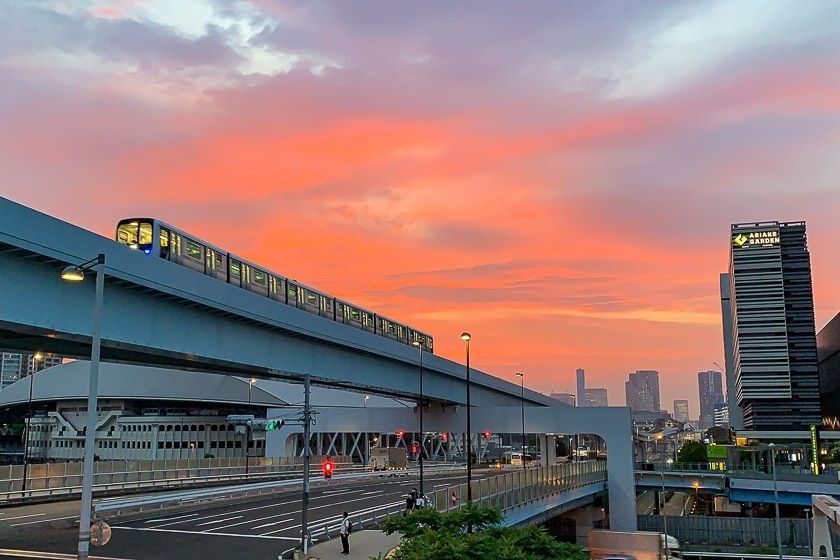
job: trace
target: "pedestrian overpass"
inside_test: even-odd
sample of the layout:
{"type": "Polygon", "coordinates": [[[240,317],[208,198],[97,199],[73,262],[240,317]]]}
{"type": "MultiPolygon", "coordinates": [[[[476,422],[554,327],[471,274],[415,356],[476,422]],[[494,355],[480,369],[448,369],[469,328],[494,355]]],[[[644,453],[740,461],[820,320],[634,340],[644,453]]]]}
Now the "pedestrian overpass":
{"type": "MultiPolygon", "coordinates": [[[[101,360],[298,382],[308,374],[313,384],[380,395],[419,400],[420,356],[417,349],[287,306],[141,252],[0,197],[0,292],[5,296],[0,311],[0,347],[31,352],[40,351],[85,358],[91,355],[94,291],[93,282],[67,283],[60,278],[61,269],[105,255],[105,291],[101,322],[101,360]]],[[[520,406],[526,409],[526,429],[531,433],[596,433],[604,439],[610,451],[609,472],[610,501],[615,529],[632,530],[636,527],[630,413],[628,408],[573,408],[516,385],[471,368],[470,383],[475,429],[517,434],[521,427],[520,406]]],[[[457,432],[466,398],[466,371],[463,365],[429,353],[422,358],[424,393],[431,423],[437,417],[439,431],[457,432]]],[[[369,430],[380,432],[388,428],[374,418],[369,430]]]]}

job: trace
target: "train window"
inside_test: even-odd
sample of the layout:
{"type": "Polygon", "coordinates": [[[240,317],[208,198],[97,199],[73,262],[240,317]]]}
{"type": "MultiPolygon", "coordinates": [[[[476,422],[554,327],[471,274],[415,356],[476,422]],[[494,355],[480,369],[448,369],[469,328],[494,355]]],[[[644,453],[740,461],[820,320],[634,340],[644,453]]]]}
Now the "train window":
{"type": "Polygon", "coordinates": [[[221,256],[218,253],[214,252],[214,262],[215,268],[216,270],[220,270],[223,268],[221,256]]]}
{"type": "Polygon", "coordinates": [[[297,297],[297,287],[291,284],[288,284],[288,298],[292,299],[296,299],[297,297]]]}
{"type": "Polygon", "coordinates": [[[195,259],[201,260],[202,256],[202,246],[198,243],[188,238],[185,239],[186,251],[185,255],[195,259]]]}
{"type": "Polygon", "coordinates": [[[172,233],[170,238],[171,244],[171,253],[175,255],[181,255],[181,236],[176,233],[172,233]]]}
{"type": "Polygon", "coordinates": [[[316,306],[318,305],[318,295],[313,292],[309,290],[305,290],[306,299],[306,303],[316,306]]]}
{"type": "Polygon", "coordinates": [[[264,286],[266,285],[267,281],[266,273],[258,269],[254,269],[254,277],[253,279],[254,283],[264,286]]]}
{"type": "Polygon", "coordinates": [[[239,262],[237,261],[231,260],[230,263],[230,267],[231,275],[236,276],[240,276],[241,274],[241,267],[239,262]]]}
{"type": "Polygon", "coordinates": [[[373,326],[374,322],[373,315],[367,312],[363,312],[363,324],[366,326],[373,326]]]}
{"type": "Polygon", "coordinates": [[[361,314],[360,310],[356,309],[357,308],[350,307],[350,318],[357,321],[361,321],[361,314]]]}
{"type": "Polygon", "coordinates": [[[169,245],[169,231],[164,228],[160,228],[160,248],[167,248],[169,245]]]}
{"type": "Polygon", "coordinates": [[[321,299],[322,304],[321,309],[328,312],[332,312],[333,308],[333,303],[332,299],[322,296],[321,299]]]}
{"type": "Polygon", "coordinates": [[[139,223],[139,245],[151,245],[153,242],[153,228],[151,223],[145,222],[139,223]]]}

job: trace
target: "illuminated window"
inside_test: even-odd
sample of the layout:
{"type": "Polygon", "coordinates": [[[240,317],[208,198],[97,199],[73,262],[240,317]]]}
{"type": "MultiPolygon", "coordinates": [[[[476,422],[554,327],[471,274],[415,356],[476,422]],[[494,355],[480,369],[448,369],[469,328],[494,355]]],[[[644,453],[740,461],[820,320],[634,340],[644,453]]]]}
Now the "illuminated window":
{"type": "Polygon", "coordinates": [[[151,245],[153,242],[153,228],[152,223],[144,222],[139,224],[139,245],[151,245]]]}
{"type": "Polygon", "coordinates": [[[308,290],[307,289],[305,293],[306,295],[306,299],[307,303],[312,305],[317,306],[317,294],[308,290]]]}
{"type": "Polygon", "coordinates": [[[239,262],[235,261],[231,261],[230,264],[231,275],[238,276],[242,275],[241,274],[241,267],[239,262]]]}
{"type": "Polygon", "coordinates": [[[254,283],[264,286],[266,285],[267,279],[266,273],[257,269],[254,269],[254,280],[253,278],[254,283]]]}
{"type": "Polygon", "coordinates": [[[185,239],[186,251],[185,255],[198,260],[201,260],[202,256],[202,246],[198,243],[194,241],[187,238],[185,239]]]}

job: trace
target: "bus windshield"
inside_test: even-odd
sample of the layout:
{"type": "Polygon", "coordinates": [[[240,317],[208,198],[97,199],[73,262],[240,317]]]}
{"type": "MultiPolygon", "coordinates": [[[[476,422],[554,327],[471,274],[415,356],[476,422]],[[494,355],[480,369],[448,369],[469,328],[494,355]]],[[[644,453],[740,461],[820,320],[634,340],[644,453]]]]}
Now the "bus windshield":
{"type": "Polygon", "coordinates": [[[151,252],[153,241],[153,226],[151,222],[130,221],[121,223],[117,227],[116,241],[129,246],[133,248],[142,250],[147,253],[151,252]]]}

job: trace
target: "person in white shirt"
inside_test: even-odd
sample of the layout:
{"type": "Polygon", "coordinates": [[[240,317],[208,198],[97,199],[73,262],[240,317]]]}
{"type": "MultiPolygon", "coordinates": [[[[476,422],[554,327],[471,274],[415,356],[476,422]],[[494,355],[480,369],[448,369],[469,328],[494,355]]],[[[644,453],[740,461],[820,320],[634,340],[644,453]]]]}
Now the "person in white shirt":
{"type": "Polygon", "coordinates": [[[351,531],[351,523],[348,517],[348,513],[345,511],[343,514],[343,518],[341,524],[340,531],[340,535],[342,547],[342,551],[341,554],[348,555],[349,553],[349,535],[351,531]]]}

